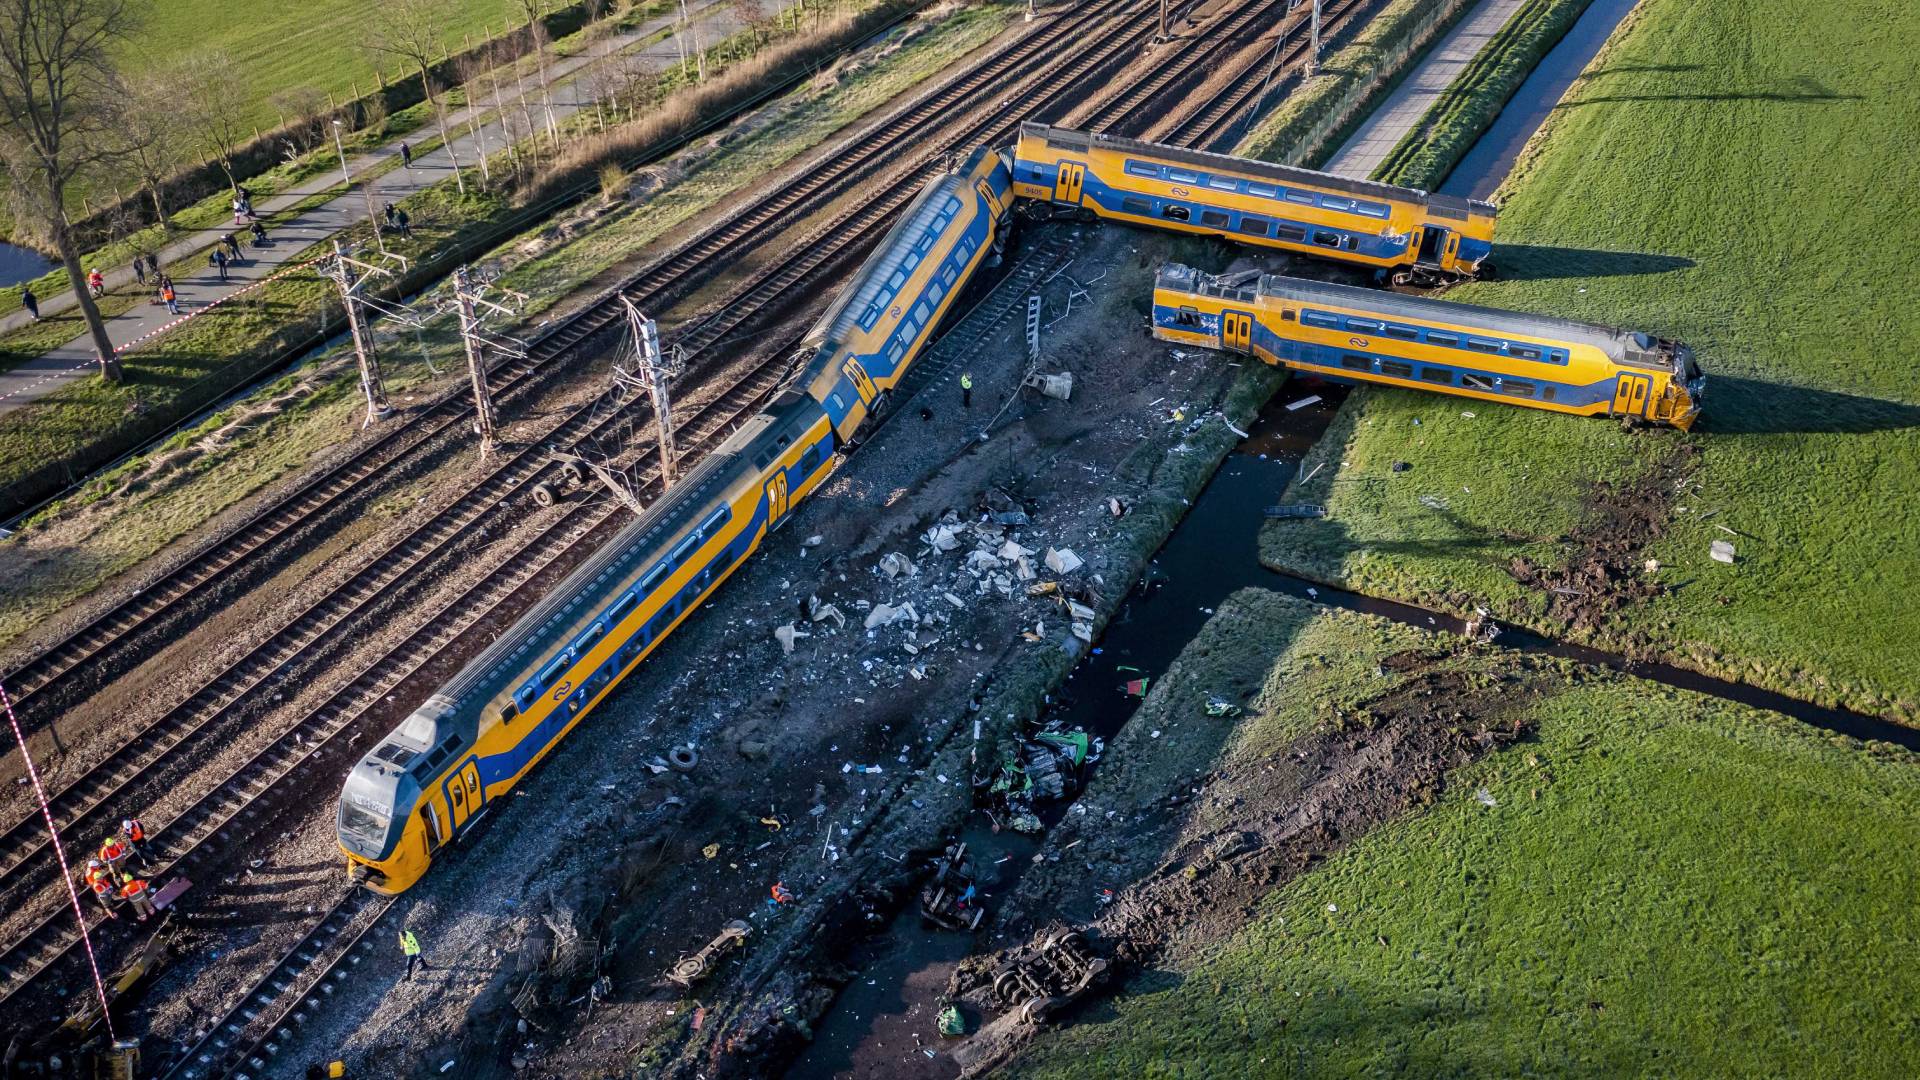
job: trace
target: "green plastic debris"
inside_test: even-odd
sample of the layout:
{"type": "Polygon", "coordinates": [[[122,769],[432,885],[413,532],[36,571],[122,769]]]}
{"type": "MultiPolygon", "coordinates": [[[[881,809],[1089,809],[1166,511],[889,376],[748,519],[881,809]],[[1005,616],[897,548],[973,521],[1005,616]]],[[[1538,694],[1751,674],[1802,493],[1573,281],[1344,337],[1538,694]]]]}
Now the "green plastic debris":
{"type": "Polygon", "coordinates": [[[937,1019],[938,1032],[944,1037],[956,1037],[964,1035],[966,1031],[965,1021],[960,1011],[956,1006],[949,1004],[939,1012],[937,1019]]]}
{"type": "Polygon", "coordinates": [[[1083,765],[1087,758],[1090,745],[1090,737],[1084,731],[1043,733],[1036,736],[1034,741],[1069,753],[1072,763],[1076,766],[1083,765]]]}
{"type": "Polygon", "coordinates": [[[1227,699],[1215,694],[1208,694],[1205,708],[1206,714],[1211,717],[1231,717],[1239,715],[1241,711],[1240,707],[1232,703],[1227,699]]]}

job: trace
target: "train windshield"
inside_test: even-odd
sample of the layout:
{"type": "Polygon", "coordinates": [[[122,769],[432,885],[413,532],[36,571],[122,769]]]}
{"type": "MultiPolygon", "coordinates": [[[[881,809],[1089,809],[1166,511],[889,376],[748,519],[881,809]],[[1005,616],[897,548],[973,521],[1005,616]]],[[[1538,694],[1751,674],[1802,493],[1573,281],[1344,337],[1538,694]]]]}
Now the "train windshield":
{"type": "Polygon", "coordinates": [[[383,843],[390,820],[386,814],[361,806],[350,800],[341,802],[340,827],[342,832],[359,840],[370,847],[377,848],[383,843]]]}

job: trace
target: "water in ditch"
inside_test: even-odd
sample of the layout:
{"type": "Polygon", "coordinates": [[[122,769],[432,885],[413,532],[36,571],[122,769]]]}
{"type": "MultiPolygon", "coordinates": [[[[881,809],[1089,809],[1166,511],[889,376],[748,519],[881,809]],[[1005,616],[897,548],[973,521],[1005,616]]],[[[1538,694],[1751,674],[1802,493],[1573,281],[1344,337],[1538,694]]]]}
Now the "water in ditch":
{"type": "Polygon", "coordinates": [[[0,287],[11,287],[37,278],[52,269],[56,263],[37,252],[11,243],[0,242],[0,287]]]}

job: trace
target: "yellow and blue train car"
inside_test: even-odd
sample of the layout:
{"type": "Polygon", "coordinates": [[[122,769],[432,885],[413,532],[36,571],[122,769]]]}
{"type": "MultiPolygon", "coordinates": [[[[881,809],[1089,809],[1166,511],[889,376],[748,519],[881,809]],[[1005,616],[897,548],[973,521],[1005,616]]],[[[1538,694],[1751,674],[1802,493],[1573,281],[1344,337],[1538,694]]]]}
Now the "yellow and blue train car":
{"type": "Polygon", "coordinates": [[[1170,263],[1157,274],[1152,319],[1155,338],[1257,356],[1265,362],[1324,376],[1412,388],[1578,415],[1604,415],[1689,429],[1700,413],[1705,380],[1689,346],[1647,334],[1549,317],[1254,272],[1215,276],[1170,263]]]}
{"type": "Polygon", "coordinates": [[[1497,210],[1493,204],[1207,152],[1028,123],[1023,125],[1012,160],[1014,194],[1042,208],[1073,208],[1107,219],[1178,232],[1219,236],[1240,243],[1369,267],[1396,284],[1436,284],[1474,277],[1488,265],[1497,210]]]}
{"type": "Polygon", "coordinates": [[[811,352],[794,389],[787,390],[580,567],[361,758],[344,783],[335,824],[351,875],[377,891],[396,894],[417,882],[440,850],[468,831],[687,618],[833,470],[839,454],[930,341],[938,321],[1001,239],[1011,184],[1003,157],[983,150],[928,184],[802,346],[811,352]]]}

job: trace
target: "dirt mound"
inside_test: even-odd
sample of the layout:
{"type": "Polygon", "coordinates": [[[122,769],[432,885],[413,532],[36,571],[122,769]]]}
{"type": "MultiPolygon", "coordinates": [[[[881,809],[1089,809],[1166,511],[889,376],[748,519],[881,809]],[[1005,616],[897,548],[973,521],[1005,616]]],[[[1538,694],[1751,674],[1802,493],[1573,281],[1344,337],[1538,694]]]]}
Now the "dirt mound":
{"type": "Polygon", "coordinates": [[[1692,443],[1674,443],[1651,467],[1628,483],[1595,482],[1582,500],[1586,521],[1567,537],[1570,557],[1560,567],[1545,567],[1523,556],[1512,560],[1508,571],[1519,584],[1548,593],[1547,614],[1580,631],[1597,630],[1613,612],[1660,594],[1664,587],[1643,571],[1640,552],[1666,533],[1675,497],[1697,466],[1698,450],[1692,443]]]}

